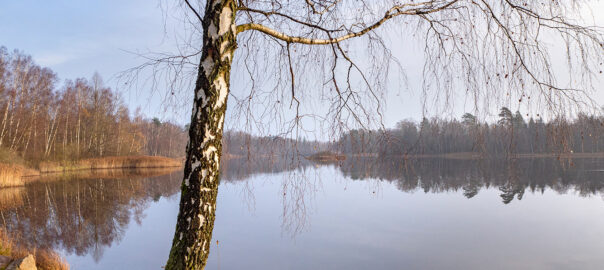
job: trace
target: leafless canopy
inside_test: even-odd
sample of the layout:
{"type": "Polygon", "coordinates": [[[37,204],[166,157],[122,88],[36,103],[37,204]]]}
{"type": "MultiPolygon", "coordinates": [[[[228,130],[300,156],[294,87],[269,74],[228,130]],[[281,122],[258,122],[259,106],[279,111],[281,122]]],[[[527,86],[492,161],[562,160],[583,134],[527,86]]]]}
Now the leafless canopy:
{"type": "MultiPolygon", "coordinates": [[[[366,0],[240,0],[237,4],[236,28],[238,48],[235,55],[232,77],[230,112],[239,120],[232,123],[257,130],[277,130],[288,133],[294,130],[313,130],[325,123],[335,131],[350,124],[361,127],[380,126],[386,90],[405,85],[405,60],[418,44],[423,51],[424,59],[422,93],[426,106],[449,105],[455,94],[464,94],[471,98],[475,108],[488,108],[490,103],[503,100],[538,106],[551,114],[566,113],[578,108],[591,108],[596,103],[589,97],[602,73],[604,53],[603,28],[586,24],[583,17],[589,10],[588,1],[455,0],[420,1],[366,0]]],[[[202,33],[199,20],[203,17],[205,1],[185,1],[165,9],[179,9],[187,26],[178,54],[146,55],[150,62],[138,68],[149,67],[162,71],[163,78],[169,82],[171,95],[190,91],[194,77],[199,63],[202,33]]]]}

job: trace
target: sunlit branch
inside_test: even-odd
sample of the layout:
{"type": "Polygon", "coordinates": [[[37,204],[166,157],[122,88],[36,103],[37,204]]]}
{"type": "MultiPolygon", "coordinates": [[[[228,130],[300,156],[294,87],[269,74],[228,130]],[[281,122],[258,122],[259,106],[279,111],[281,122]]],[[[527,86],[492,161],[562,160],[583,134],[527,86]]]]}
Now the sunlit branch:
{"type": "MultiPolygon", "coordinates": [[[[376,29],[392,18],[402,15],[419,15],[433,13],[446,9],[458,1],[459,0],[454,0],[437,7],[432,7],[433,2],[428,2],[409,4],[397,5],[388,10],[382,18],[373,24],[359,31],[337,37],[325,39],[316,39],[297,36],[291,36],[261,24],[253,23],[242,24],[237,26],[237,34],[250,30],[255,30],[289,43],[297,43],[311,45],[324,45],[338,43],[348,39],[361,36],[371,31],[376,29]],[[411,9],[405,10],[408,7],[416,7],[411,9]]],[[[318,27],[312,26],[311,27],[320,28],[318,27]]]]}

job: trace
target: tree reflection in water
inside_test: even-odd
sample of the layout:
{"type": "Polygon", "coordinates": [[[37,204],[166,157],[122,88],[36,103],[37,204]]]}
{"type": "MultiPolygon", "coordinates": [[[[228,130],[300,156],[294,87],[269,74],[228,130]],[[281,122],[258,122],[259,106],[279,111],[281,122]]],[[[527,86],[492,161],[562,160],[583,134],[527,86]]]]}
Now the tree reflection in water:
{"type": "Polygon", "coordinates": [[[380,182],[392,182],[402,192],[413,192],[422,191],[426,193],[459,192],[469,199],[473,198],[483,189],[494,188],[499,190],[502,203],[509,204],[515,199],[521,200],[525,192],[542,193],[548,188],[562,194],[573,191],[582,196],[600,195],[604,188],[604,172],[600,171],[604,166],[604,159],[587,159],[559,160],[554,158],[496,159],[473,160],[467,159],[445,159],[433,158],[406,160],[399,158],[391,158],[353,157],[341,162],[313,163],[306,160],[300,160],[293,163],[287,159],[254,161],[243,159],[228,160],[228,170],[223,171],[223,181],[232,182],[244,182],[247,186],[247,179],[253,175],[265,173],[283,173],[283,201],[282,229],[294,236],[305,228],[310,223],[307,206],[317,190],[320,190],[322,178],[312,168],[318,166],[330,166],[338,169],[346,179],[357,180],[377,180],[371,188],[374,192],[380,189],[380,182]]]}
{"type": "MultiPolygon", "coordinates": [[[[342,162],[317,164],[304,160],[291,161],[291,159],[280,158],[272,160],[262,160],[232,159],[225,162],[221,181],[246,185],[246,199],[253,205],[254,193],[248,180],[252,175],[282,173],[282,229],[294,236],[309,224],[309,205],[317,191],[321,190],[321,182],[333,179],[322,179],[315,167],[320,166],[329,166],[341,172],[344,181],[376,180],[377,185],[382,182],[390,182],[403,192],[424,192],[428,193],[457,192],[470,199],[486,188],[499,189],[502,203],[507,204],[521,199],[525,192],[543,193],[547,188],[559,193],[576,192],[582,196],[599,195],[604,188],[604,172],[597,170],[602,169],[603,161],[594,159],[578,159],[571,161],[561,161],[554,159],[485,160],[423,159],[416,160],[361,158],[350,158],[342,162]]],[[[24,187],[0,190],[0,214],[2,225],[22,243],[31,246],[63,250],[68,254],[86,255],[90,253],[97,262],[102,258],[104,249],[121,240],[131,220],[140,224],[144,218],[143,212],[153,201],[178,194],[183,172],[179,170],[170,173],[165,171],[117,171],[113,170],[45,177],[24,187]]],[[[372,187],[376,191],[379,187],[372,187]]]]}
{"type": "Polygon", "coordinates": [[[121,240],[131,218],[140,224],[143,217],[143,211],[152,200],[156,201],[162,197],[170,197],[178,192],[182,174],[180,170],[168,174],[164,171],[113,171],[95,171],[94,175],[78,174],[45,177],[29,185],[19,194],[21,204],[17,207],[12,207],[4,201],[0,204],[3,225],[20,244],[65,251],[69,254],[76,254],[80,256],[91,254],[97,263],[102,257],[105,248],[121,240]]]}
{"type": "MultiPolygon", "coordinates": [[[[533,192],[543,192],[548,188],[562,194],[571,191],[576,191],[582,196],[598,195],[604,188],[604,159],[587,159],[559,160],[554,158],[497,159],[474,160],[466,159],[446,159],[432,158],[408,160],[397,158],[380,159],[374,158],[353,158],[337,163],[323,163],[319,165],[336,167],[344,176],[353,180],[362,180],[375,179],[395,183],[398,189],[405,192],[414,192],[418,190],[434,193],[456,191],[461,191],[465,197],[472,198],[483,189],[495,187],[501,191],[502,202],[508,204],[515,198],[520,200],[526,190],[533,192]]],[[[307,161],[301,161],[292,166],[285,160],[278,160],[269,163],[263,162],[254,163],[250,161],[238,160],[229,160],[229,170],[223,173],[225,181],[243,181],[252,175],[262,173],[274,173],[288,171],[290,177],[308,178],[311,172],[310,168],[318,165],[307,161]]],[[[308,181],[301,181],[297,179],[289,181],[302,185],[308,185],[308,181]]],[[[306,187],[301,190],[313,190],[313,188],[306,187]]]]}
{"type": "Polygon", "coordinates": [[[342,165],[341,169],[345,175],[355,179],[375,178],[396,183],[397,187],[402,191],[409,192],[419,189],[425,192],[445,192],[462,190],[463,195],[470,199],[482,189],[497,187],[501,192],[502,203],[509,204],[514,198],[521,199],[525,191],[536,192],[543,192],[548,188],[562,194],[571,191],[576,191],[582,196],[597,195],[604,187],[602,180],[604,175],[600,170],[604,161],[596,159],[581,159],[562,161],[554,159],[525,159],[507,160],[503,159],[483,160],[425,159],[406,162],[388,161],[384,162],[367,160],[348,161],[342,165]]]}

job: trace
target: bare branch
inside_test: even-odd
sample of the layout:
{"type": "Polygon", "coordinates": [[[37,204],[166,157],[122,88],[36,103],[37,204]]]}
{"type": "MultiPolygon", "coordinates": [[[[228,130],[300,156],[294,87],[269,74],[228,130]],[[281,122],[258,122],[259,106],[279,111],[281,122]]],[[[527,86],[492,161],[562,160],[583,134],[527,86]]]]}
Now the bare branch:
{"type": "Polygon", "coordinates": [[[188,0],[184,0],[189,9],[193,12],[198,19],[201,24],[203,21],[202,17],[200,15],[196,10],[196,9],[192,7],[192,6],[189,2],[188,0]]]}
{"type": "Polygon", "coordinates": [[[436,7],[432,7],[433,1],[418,3],[398,5],[393,7],[387,11],[383,18],[382,18],[370,26],[363,29],[357,32],[354,32],[338,37],[326,39],[315,39],[302,37],[290,36],[261,24],[253,23],[243,24],[237,26],[237,33],[239,33],[250,30],[255,30],[271,36],[289,43],[298,43],[310,45],[324,45],[338,43],[348,39],[361,36],[379,27],[387,21],[397,16],[404,15],[419,15],[437,12],[445,9],[457,2],[459,0],[455,0],[444,3],[444,4],[436,7]],[[403,10],[408,7],[418,7],[407,10],[403,10]]]}

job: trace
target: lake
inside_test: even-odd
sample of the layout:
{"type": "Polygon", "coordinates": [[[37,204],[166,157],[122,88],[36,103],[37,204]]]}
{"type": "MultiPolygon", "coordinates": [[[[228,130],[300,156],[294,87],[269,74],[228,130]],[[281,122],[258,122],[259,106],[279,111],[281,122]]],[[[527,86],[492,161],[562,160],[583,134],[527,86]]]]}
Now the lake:
{"type": "MultiPolygon", "coordinates": [[[[252,164],[240,158],[225,162],[218,195],[212,245],[206,269],[578,269],[601,269],[604,264],[604,160],[580,159],[560,161],[555,159],[467,160],[425,159],[405,162],[399,159],[358,158],[330,164],[314,164],[304,161],[292,164],[281,159],[252,164]]],[[[167,259],[174,231],[179,201],[180,171],[143,170],[139,171],[100,171],[49,176],[23,187],[0,190],[1,225],[28,245],[53,248],[65,257],[73,269],[161,269],[167,259]]]]}

